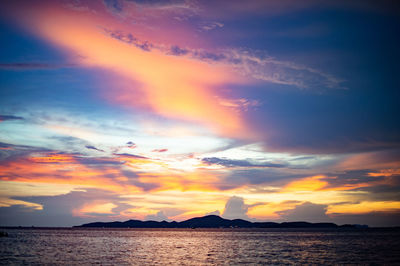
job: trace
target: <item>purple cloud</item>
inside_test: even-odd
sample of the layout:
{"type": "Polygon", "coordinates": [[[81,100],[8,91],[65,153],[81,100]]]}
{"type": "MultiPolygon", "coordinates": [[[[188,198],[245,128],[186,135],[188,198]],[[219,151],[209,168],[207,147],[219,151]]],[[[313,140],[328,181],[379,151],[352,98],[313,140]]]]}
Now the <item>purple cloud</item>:
{"type": "Polygon", "coordinates": [[[228,167],[245,167],[250,168],[248,167],[261,168],[265,168],[263,167],[272,168],[282,168],[287,166],[283,164],[282,164],[266,162],[267,163],[254,163],[247,160],[236,160],[221,158],[213,157],[209,157],[207,158],[203,158],[202,161],[204,163],[210,165],[214,164],[223,166],[228,167]]]}

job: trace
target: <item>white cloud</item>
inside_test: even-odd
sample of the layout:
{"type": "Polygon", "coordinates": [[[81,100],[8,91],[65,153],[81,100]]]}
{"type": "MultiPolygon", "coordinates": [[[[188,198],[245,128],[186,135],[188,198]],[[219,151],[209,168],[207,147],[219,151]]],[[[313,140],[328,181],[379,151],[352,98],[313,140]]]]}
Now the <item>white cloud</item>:
{"type": "Polygon", "coordinates": [[[222,215],[224,218],[231,219],[244,219],[248,220],[249,218],[247,215],[248,209],[250,206],[244,203],[244,199],[242,197],[232,196],[226,203],[224,211],[222,215]]]}
{"type": "Polygon", "coordinates": [[[156,214],[152,215],[147,215],[145,219],[147,221],[151,220],[152,221],[165,221],[163,220],[167,221],[169,220],[167,216],[165,215],[163,211],[158,211],[156,214]]]}

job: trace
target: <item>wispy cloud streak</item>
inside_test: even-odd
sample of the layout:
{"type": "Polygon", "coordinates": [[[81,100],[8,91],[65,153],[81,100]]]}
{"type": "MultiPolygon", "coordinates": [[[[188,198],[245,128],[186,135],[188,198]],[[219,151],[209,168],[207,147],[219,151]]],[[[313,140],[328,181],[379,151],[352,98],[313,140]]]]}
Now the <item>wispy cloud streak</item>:
{"type": "Polygon", "coordinates": [[[78,66],[75,64],[55,64],[51,63],[31,62],[20,62],[18,63],[0,63],[0,69],[7,70],[48,70],[66,68],[73,68],[78,66]]]}
{"type": "Polygon", "coordinates": [[[222,49],[215,51],[204,49],[193,49],[176,45],[169,46],[161,45],[144,40],[140,40],[130,33],[126,33],[118,30],[115,31],[104,29],[105,33],[111,37],[132,45],[147,52],[154,50],[162,52],[166,54],[180,57],[182,56],[214,64],[221,64],[230,66],[238,72],[247,77],[262,81],[285,85],[295,86],[301,89],[321,90],[322,89],[346,89],[342,84],[344,80],[314,68],[292,62],[279,60],[269,55],[265,52],[234,48],[222,49]]]}

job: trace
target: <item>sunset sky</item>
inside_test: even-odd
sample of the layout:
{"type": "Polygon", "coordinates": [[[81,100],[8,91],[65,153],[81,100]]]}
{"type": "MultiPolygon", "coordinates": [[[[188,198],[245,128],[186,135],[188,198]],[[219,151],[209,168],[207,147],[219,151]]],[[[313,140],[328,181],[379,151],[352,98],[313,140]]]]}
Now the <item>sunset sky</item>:
{"type": "Polygon", "coordinates": [[[306,1],[274,0],[267,1],[135,0],[88,0],[10,1],[0,2],[0,225],[69,226],[90,222],[136,219],[145,220],[182,220],[214,213],[228,219],[239,218],[255,221],[300,221],[368,224],[372,226],[400,226],[400,8],[394,1],[335,1],[313,0],[306,1]]]}

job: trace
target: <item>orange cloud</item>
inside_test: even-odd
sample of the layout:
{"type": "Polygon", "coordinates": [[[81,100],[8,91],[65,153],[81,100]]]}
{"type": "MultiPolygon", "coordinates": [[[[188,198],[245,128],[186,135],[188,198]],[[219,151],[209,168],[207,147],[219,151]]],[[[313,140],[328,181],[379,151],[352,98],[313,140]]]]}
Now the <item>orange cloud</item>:
{"type": "Polygon", "coordinates": [[[360,214],[373,212],[376,211],[383,212],[400,211],[400,201],[364,201],[359,203],[353,203],[336,205],[332,205],[328,207],[327,214],[360,214]]]}
{"type": "Polygon", "coordinates": [[[73,214],[76,216],[83,216],[86,214],[96,213],[97,214],[115,214],[111,211],[115,208],[118,207],[118,206],[112,203],[94,202],[86,204],[79,209],[73,210],[73,214]]]}
{"type": "Polygon", "coordinates": [[[369,169],[375,169],[392,168],[397,169],[400,163],[399,158],[393,157],[389,158],[384,152],[366,152],[368,153],[363,153],[351,155],[336,165],[336,169],[341,170],[347,171],[352,170],[364,169],[367,164],[369,169]]]}
{"type": "Polygon", "coordinates": [[[163,173],[147,174],[140,174],[139,180],[144,183],[155,183],[159,186],[151,191],[155,192],[172,190],[173,191],[199,191],[203,192],[214,191],[220,191],[216,186],[220,181],[216,175],[205,172],[179,173],[174,172],[170,171],[161,172],[163,173]]]}
{"type": "MultiPolygon", "coordinates": [[[[309,192],[316,191],[341,191],[350,190],[358,188],[369,187],[376,185],[383,184],[389,184],[391,183],[389,179],[379,180],[366,182],[352,183],[345,183],[337,185],[333,185],[329,183],[328,179],[335,179],[338,177],[329,177],[322,175],[317,175],[319,176],[308,177],[298,180],[291,182],[285,186],[283,192],[294,192],[311,191],[309,192]]],[[[370,176],[390,176],[392,175],[379,174],[375,173],[371,173],[370,176]]]]}
{"type": "Polygon", "coordinates": [[[195,169],[189,172],[175,170],[170,168],[167,162],[131,155],[116,155],[113,157],[92,158],[69,154],[47,153],[38,153],[28,157],[5,163],[0,166],[0,180],[15,182],[45,183],[63,185],[96,188],[116,192],[122,195],[133,194],[141,194],[144,188],[148,191],[156,192],[167,191],[208,191],[217,192],[220,181],[218,174],[195,169]],[[126,172],[132,172],[133,177],[131,178],[126,175],[126,172]]]}
{"type": "Polygon", "coordinates": [[[296,192],[299,191],[316,191],[320,190],[324,188],[328,185],[328,181],[319,180],[326,177],[322,175],[318,175],[318,176],[309,177],[298,180],[291,182],[284,187],[284,191],[296,192]]]}
{"type": "Polygon", "coordinates": [[[48,5],[39,7],[32,5],[31,10],[25,9],[22,14],[17,12],[19,18],[23,16],[24,25],[57,46],[66,49],[69,53],[80,56],[79,63],[85,66],[102,68],[118,75],[120,79],[131,81],[125,83],[123,88],[115,87],[116,82],[112,81],[112,89],[102,93],[105,98],[111,102],[137,108],[142,103],[143,99],[138,99],[137,90],[142,91],[146,102],[150,109],[159,114],[167,117],[200,123],[225,136],[248,137],[250,133],[239,113],[220,103],[217,89],[232,83],[244,82],[244,78],[234,73],[232,69],[222,65],[208,63],[183,57],[168,55],[158,50],[146,51],[135,46],[120,41],[107,35],[103,28],[126,29],[127,26],[106,14],[96,15],[86,12],[79,12],[48,5]]]}
{"type": "Polygon", "coordinates": [[[131,193],[140,192],[141,189],[133,185],[122,182],[117,182],[117,177],[121,175],[118,169],[111,167],[94,168],[80,163],[74,155],[66,154],[51,154],[42,154],[25,159],[21,159],[0,165],[0,180],[18,182],[23,182],[46,183],[65,185],[77,185],[83,187],[94,187],[121,193],[131,193]],[[110,178],[107,176],[113,176],[116,178],[110,178]]]}
{"type": "Polygon", "coordinates": [[[385,169],[378,172],[374,172],[368,173],[369,176],[376,177],[384,176],[385,177],[390,177],[394,175],[400,175],[400,169],[385,169]]]}

